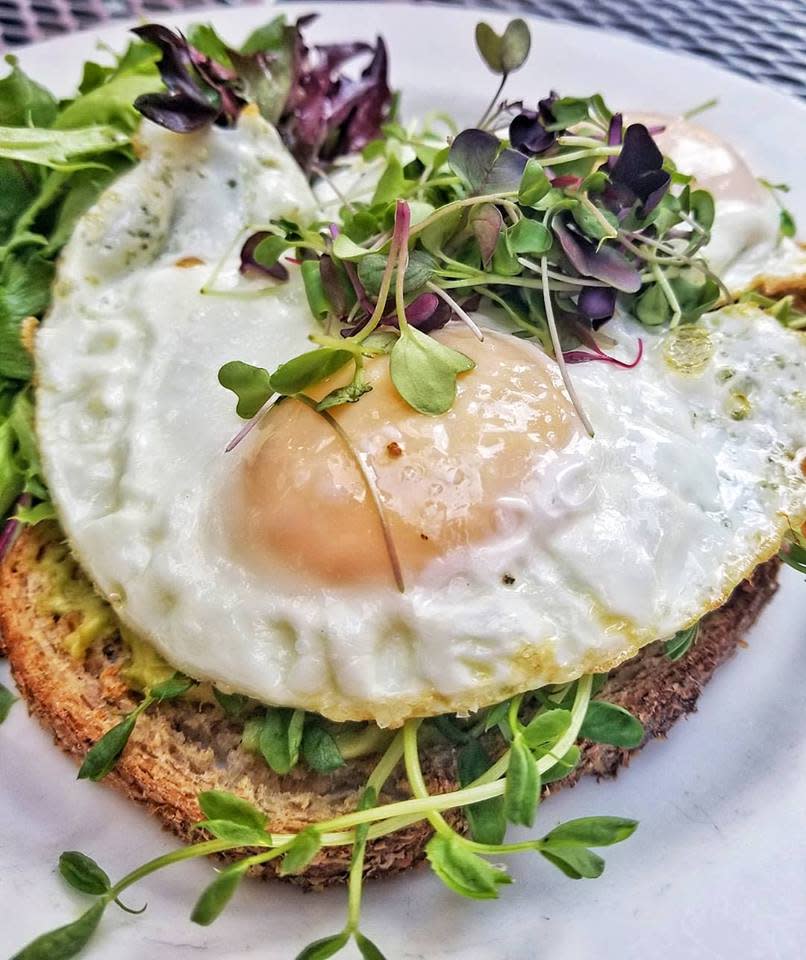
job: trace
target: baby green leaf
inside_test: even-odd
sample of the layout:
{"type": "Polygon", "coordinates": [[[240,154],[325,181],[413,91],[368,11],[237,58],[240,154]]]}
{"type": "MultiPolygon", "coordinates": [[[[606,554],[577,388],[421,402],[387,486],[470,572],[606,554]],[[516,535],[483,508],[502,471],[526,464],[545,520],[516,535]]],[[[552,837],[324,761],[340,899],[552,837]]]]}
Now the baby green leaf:
{"type": "Polygon", "coordinates": [[[529,827],[533,825],[540,792],[540,777],[535,760],[526,744],[521,736],[516,736],[512,743],[506,778],[504,798],[504,806],[506,817],[510,822],[529,827]]]}
{"type": "Polygon", "coordinates": [[[679,631],[671,638],[666,641],[665,646],[665,652],[667,659],[673,662],[678,660],[687,654],[695,642],[700,625],[696,623],[686,629],[679,631]]]}
{"type": "Polygon", "coordinates": [[[291,396],[304,390],[308,387],[325,379],[340,369],[352,360],[352,353],[346,350],[323,347],[305,353],[281,365],[271,377],[271,384],[275,392],[291,396]]]}
{"type": "Polygon", "coordinates": [[[426,853],[435,873],[448,887],[463,896],[475,899],[493,899],[498,897],[498,885],[512,883],[511,877],[504,871],[492,865],[460,844],[459,840],[436,833],[427,844],[426,853]]]}
{"type": "Polygon", "coordinates": [[[580,731],[580,737],[601,743],[627,748],[639,747],[644,738],[644,729],[641,723],[625,709],[617,705],[597,700],[590,703],[580,731]]]}
{"type": "Polygon", "coordinates": [[[349,933],[343,930],[341,933],[316,940],[303,949],[294,960],[327,960],[341,950],[347,943],[349,939],[349,933]]]}
{"type": "Polygon", "coordinates": [[[208,819],[198,822],[195,826],[206,830],[218,839],[224,840],[238,846],[270,846],[272,837],[263,830],[257,829],[227,820],[208,819]]]}
{"type": "Polygon", "coordinates": [[[480,22],[476,25],[475,34],[475,39],[477,47],[482,58],[492,72],[500,74],[504,72],[502,56],[502,42],[501,38],[490,25],[485,22],[480,22]]]}
{"type": "Polygon", "coordinates": [[[283,876],[294,875],[303,872],[313,859],[321,848],[322,842],[319,832],[313,827],[308,827],[297,835],[283,858],[279,873],[283,876]]]}
{"type": "Polygon", "coordinates": [[[542,786],[561,779],[570,773],[577,765],[581,757],[581,752],[578,746],[573,745],[564,756],[552,767],[542,775],[541,780],[542,786]]]}
{"type": "Polygon", "coordinates": [[[324,727],[317,723],[310,723],[304,730],[302,745],[302,757],[309,768],[318,772],[327,773],[344,766],[344,760],[334,738],[324,727]]]}
{"type": "Polygon", "coordinates": [[[384,955],[377,946],[364,935],[360,931],[356,931],[354,936],[356,944],[364,960],[386,960],[384,955]]]}
{"type": "Polygon", "coordinates": [[[542,223],[524,218],[519,221],[507,231],[507,240],[511,251],[515,254],[524,254],[528,253],[539,255],[547,253],[552,245],[552,237],[549,231],[542,223]]]}
{"type": "Polygon", "coordinates": [[[331,311],[331,305],[324,288],[321,274],[320,261],[316,260],[304,260],[300,267],[306,296],[311,313],[320,322],[327,318],[331,311]]]}
{"type": "Polygon", "coordinates": [[[571,720],[570,711],[562,709],[552,709],[534,716],[521,735],[530,749],[541,754],[548,752],[569,727],[571,720]]]}
{"type": "Polygon", "coordinates": [[[320,411],[344,404],[357,402],[361,397],[372,390],[371,385],[362,378],[354,381],[344,387],[334,389],[316,404],[316,410],[320,411]]]}
{"type": "MultiPolygon", "coordinates": [[[[435,258],[424,250],[415,250],[410,254],[404,277],[404,287],[403,292],[407,295],[420,289],[433,277],[437,264],[435,258]]],[[[361,261],[358,266],[358,276],[367,293],[374,297],[379,293],[381,282],[387,263],[387,258],[380,254],[370,254],[361,261]]],[[[393,288],[396,281],[397,268],[393,268],[391,284],[393,288]]]]}
{"type": "Polygon", "coordinates": [[[639,297],[636,304],[636,314],[641,323],[647,326],[656,326],[669,322],[671,315],[671,309],[665,294],[658,284],[652,284],[639,297]]]}
{"type": "Polygon", "coordinates": [[[285,237],[281,237],[274,235],[268,235],[261,240],[255,248],[252,255],[255,261],[262,267],[269,268],[275,265],[283,253],[292,245],[285,237]]]}
{"type": "Polygon", "coordinates": [[[282,709],[269,709],[265,716],[260,729],[258,743],[260,751],[268,764],[275,772],[282,775],[287,773],[296,765],[296,758],[292,757],[289,734],[291,715],[290,711],[282,709]]]}
{"type": "Polygon", "coordinates": [[[700,226],[705,230],[710,230],[714,222],[715,210],[714,200],[712,194],[705,190],[696,190],[691,192],[690,199],[690,212],[700,226]]]}
{"type": "Polygon", "coordinates": [[[502,36],[500,46],[501,66],[504,73],[510,73],[521,67],[528,57],[531,44],[531,38],[529,28],[523,19],[517,18],[509,22],[502,36]]]}
{"type": "Polygon", "coordinates": [[[333,245],[333,255],[340,260],[357,261],[366,256],[369,251],[365,248],[358,245],[343,232],[335,238],[333,245]]]}
{"type": "Polygon", "coordinates": [[[110,879],[104,870],[91,858],[78,851],[67,851],[62,853],[59,859],[59,871],[64,880],[75,889],[87,894],[99,896],[107,892],[111,886],[110,879]]]}
{"type": "Polygon", "coordinates": [[[102,917],[106,904],[106,900],[100,900],[73,922],[44,934],[37,938],[16,954],[11,960],[68,960],[78,954],[90,940],[102,917]]]}
{"type": "Polygon", "coordinates": [[[274,391],[271,384],[271,380],[267,370],[239,361],[230,361],[221,367],[218,375],[219,383],[236,394],[238,401],[236,410],[238,415],[243,419],[251,419],[267,401],[274,391]]]}
{"type": "Polygon", "coordinates": [[[371,202],[372,205],[390,203],[401,197],[405,186],[405,180],[402,167],[398,158],[393,155],[388,158],[387,164],[377,183],[371,202]]]}
{"type": "MultiPolygon", "coordinates": [[[[495,797],[466,807],[464,811],[470,827],[471,837],[478,842],[490,844],[499,844],[503,841],[506,831],[506,819],[502,797],[495,797]]],[[[492,766],[489,756],[477,739],[471,739],[460,751],[457,758],[457,767],[460,786],[465,787],[487,771],[492,766]]]]}
{"type": "Polygon", "coordinates": [[[629,838],[636,830],[638,822],[634,820],[608,816],[573,819],[559,825],[543,838],[543,843],[550,845],[589,847],[599,847],[613,845],[629,838]]]}
{"type": "Polygon", "coordinates": [[[552,845],[552,846],[540,849],[542,856],[558,868],[567,876],[572,879],[579,879],[586,878],[593,879],[599,877],[604,869],[604,860],[592,851],[579,847],[552,845]]]}
{"type": "Polygon", "coordinates": [[[0,725],[4,722],[13,704],[18,698],[4,685],[0,682],[0,725]]]}
{"type": "Polygon", "coordinates": [[[242,719],[250,709],[252,701],[247,696],[235,693],[231,694],[224,693],[216,688],[213,688],[213,693],[215,698],[226,715],[232,719],[242,719]]]}
{"type": "Polygon", "coordinates": [[[390,353],[390,374],[395,387],[406,402],[420,413],[435,416],[448,412],[455,399],[457,376],[474,368],[475,364],[470,358],[444,345],[413,327],[407,325],[390,353]]]}
{"type": "Polygon", "coordinates": [[[519,203],[531,207],[547,194],[551,188],[551,184],[540,163],[531,157],[524,168],[519,187],[518,196],[519,203]]]}
{"type": "Polygon", "coordinates": [[[197,901],[191,914],[191,920],[200,925],[207,926],[214,922],[223,911],[233,896],[246,872],[247,868],[237,865],[223,870],[203,892],[197,901]]]}
{"type": "Polygon", "coordinates": [[[177,671],[173,676],[166,680],[149,689],[149,697],[157,702],[175,699],[181,696],[193,687],[196,683],[196,681],[177,671]]]}
{"type": "Polygon", "coordinates": [[[109,730],[87,753],[77,775],[77,779],[89,779],[93,781],[98,781],[107,775],[115,765],[127,744],[139,714],[139,710],[134,710],[116,725],[109,730]]]}
{"type": "Polygon", "coordinates": [[[266,815],[247,801],[229,792],[218,790],[204,791],[198,795],[198,801],[202,811],[209,820],[225,820],[257,830],[264,830],[267,820],[266,815]]]}
{"type": "Polygon", "coordinates": [[[795,236],[797,228],[793,214],[787,208],[781,208],[779,215],[779,232],[782,237],[791,238],[795,236]]]}

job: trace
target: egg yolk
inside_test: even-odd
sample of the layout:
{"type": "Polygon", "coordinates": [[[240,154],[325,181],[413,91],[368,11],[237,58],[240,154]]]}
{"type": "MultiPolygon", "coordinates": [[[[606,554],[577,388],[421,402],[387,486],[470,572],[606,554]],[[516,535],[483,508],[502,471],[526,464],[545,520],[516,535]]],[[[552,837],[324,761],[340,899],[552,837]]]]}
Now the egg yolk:
{"type": "MultiPolygon", "coordinates": [[[[241,465],[234,517],[236,543],[250,555],[322,584],[395,584],[384,527],[365,475],[375,486],[389,539],[393,542],[405,585],[411,585],[427,565],[454,550],[504,535],[524,486],[538,476],[545,458],[581,432],[581,426],[551,361],[535,346],[516,337],[489,332],[480,343],[467,328],[454,323],[434,335],[438,340],[474,359],[476,367],[458,378],[455,403],[447,413],[434,417],[417,413],[400,396],[390,380],[388,356],[367,360],[365,371],[372,390],[356,402],[329,410],[350,442],[305,403],[289,397],[270,410],[250,438],[248,452],[241,465]],[[356,454],[365,466],[366,476],[356,462],[356,454]]],[[[350,380],[352,365],[308,392],[316,400],[350,380]]]]}

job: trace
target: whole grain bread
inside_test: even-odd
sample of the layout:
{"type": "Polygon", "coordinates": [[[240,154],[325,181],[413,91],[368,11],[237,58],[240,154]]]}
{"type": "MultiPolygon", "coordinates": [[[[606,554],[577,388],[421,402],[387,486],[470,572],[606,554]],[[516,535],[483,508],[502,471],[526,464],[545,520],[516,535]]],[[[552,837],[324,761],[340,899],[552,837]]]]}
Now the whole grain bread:
{"type": "MultiPolygon", "coordinates": [[[[105,781],[139,802],[184,840],[200,838],[193,825],[201,816],[196,797],[202,790],[217,789],[232,791],[270,813],[270,830],[292,833],[308,825],[354,810],[375,757],[357,758],[331,774],[317,774],[301,766],[284,776],[274,774],[262,759],[241,746],[242,726],[229,719],[213,699],[206,701],[175,700],[154,707],[142,716],[120,761],[105,781]]],[[[77,760],[138,700],[120,673],[127,652],[118,634],[92,643],[81,660],[64,649],[81,613],[62,609],[54,613],[42,599],[53,591],[54,567],[45,557],[58,534],[56,527],[42,524],[24,531],[0,568],[0,623],[12,672],[31,713],[53,734],[57,743],[77,760]]],[[[704,619],[695,646],[680,661],[670,662],[657,642],[611,673],[598,696],[627,708],[645,724],[646,741],[664,736],[676,720],[695,709],[700,692],[718,666],[735,652],[747,630],[776,590],[777,559],[759,566],[752,579],[739,586],[727,603],[704,619]]],[[[423,823],[369,843],[366,861],[366,875],[381,875],[406,869],[421,860],[430,831],[423,823]]],[[[611,776],[637,752],[586,743],[581,763],[570,777],[551,786],[551,792],[573,785],[582,775],[611,776]]],[[[349,848],[325,848],[304,875],[294,880],[313,887],[344,880],[349,863],[349,848]]],[[[456,788],[454,747],[436,742],[422,761],[431,792],[441,792],[456,788]]],[[[403,799],[410,795],[402,771],[389,779],[384,800],[403,799]]],[[[64,550],[58,575],[80,581],[84,575],[64,550]]],[[[265,875],[274,875],[274,863],[265,866],[265,875]]]]}

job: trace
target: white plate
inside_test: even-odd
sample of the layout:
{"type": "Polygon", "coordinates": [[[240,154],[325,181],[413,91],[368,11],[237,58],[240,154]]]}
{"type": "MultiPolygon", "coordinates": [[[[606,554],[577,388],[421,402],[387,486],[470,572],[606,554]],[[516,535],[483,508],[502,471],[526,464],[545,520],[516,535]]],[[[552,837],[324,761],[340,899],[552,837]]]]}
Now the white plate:
{"type": "MultiPolygon", "coordinates": [[[[802,578],[785,570],[782,590],[750,637],[749,648],[717,673],[696,715],[676,727],[666,744],[652,744],[614,784],[587,782],[547,803],[540,814],[541,830],[570,817],[592,814],[634,815],[642,824],[631,841],[607,851],[607,873],[596,882],[572,882],[539,860],[512,860],[515,883],[497,903],[475,903],[455,897],[425,870],[368,886],[364,911],[366,931],[393,960],[522,960],[550,954],[556,960],[664,957],[757,960],[803,956],[806,928],[806,600],[802,578]]],[[[176,843],[138,808],[100,786],[75,781],[75,769],[18,703],[0,732],[0,952],[5,956],[42,931],[73,918],[82,900],[66,891],[54,868],[60,851],[76,848],[95,856],[114,877],[176,843]]],[[[701,120],[741,146],[759,174],[793,184],[789,205],[806,222],[806,188],[801,160],[806,153],[806,112],[800,103],[701,61],[575,26],[535,22],[532,61],[512,79],[508,92],[536,99],[553,87],[570,94],[602,91],[613,106],[679,112],[717,95],[721,103],[701,120]]],[[[149,878],[127,895],[132,906],[149,901],[147,914],[135,918],[111,909],[86,956],[116,960],[173,960],[206,950],[213,957],[290,960],[307,941],[341,929],[345,891],[308,896],[282,885],[248,885],[214,927],[202,930],[186,919],[196,896],[212,875],[210,864],[194,862],[149,878]]],[[[334,3],[315,5],[322,17],[312,32],[324,41],[384,35],[390,47],[394,85],[402,87],[407,113],[443,108],[471,123],[491,94],[493,80],[473,52],[473,27],[480,14],[454,9],[334,3]]],[[[122,26],[52,41],[20,52],[22,66],[62,95],[70,93],[99,39],[119,49],[126,40],[122,26]]],[[[178,25],[207,18],[235,42],[271,15],[270,9],[253,7],[156,18],[178,25]]],[[[291,17],[306,8],[287,4],[291,17]]]]}

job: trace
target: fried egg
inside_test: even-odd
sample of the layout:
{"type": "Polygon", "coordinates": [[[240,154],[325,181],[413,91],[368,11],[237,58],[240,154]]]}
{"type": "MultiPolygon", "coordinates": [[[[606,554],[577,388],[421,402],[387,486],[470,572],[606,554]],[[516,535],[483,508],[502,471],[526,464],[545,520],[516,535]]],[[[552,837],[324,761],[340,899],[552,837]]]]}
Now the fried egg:
{"type": "MultiPolygon", "coordinates": [[[[657,637],[669,636],[721,604],[758,563],[775,553],[789,525],[805,521],[804,474],[806,455],[806,341],[751,305],[710,314],[698,330],[648,331],[623,314],[608,324],[615,357],[631,361],[644,337],[643,359],[629,370],[599,361],[574,365],[571,374],[596,435],[584,432],[552,361],[531,342],[489,328],[483,343],[454,323],[435,336],[474,359],[476,368],[458,378],[456,404],[443,417],[425,417],[406,406],[390,385],[387,356],[367,361],[372,391],[355,404],[331,409],[332,423],[292,398],[273,406],[230,454],[223,448],[240,427],[231,395],[216,382],[219,365],[236,357],[269,368],[305,350],[312,323],[297,268],[285,285],[240,278],[237,253],[244,227],[280,216],[312,219],[316,207],[304,179],[269,126],[248,113],[234,130],[213,129],[184,138],[151,127],[144,136],[142,163],[119,180],[80,222],[63,255],[50,314],[37,339],[38,426],[43,462],[57,510],[75,554],[128,628],[147,640],[179,670],[269,703],[304,708],[337,720],[373,720],[392,727],[413,716],[473,710],[517,692],[611,668],[657,637]],[[400,565],[404,591],[395,583],[390,542],[400,565]]],[[[345,382],[337,373],[320,392],[345,382]]]]}

